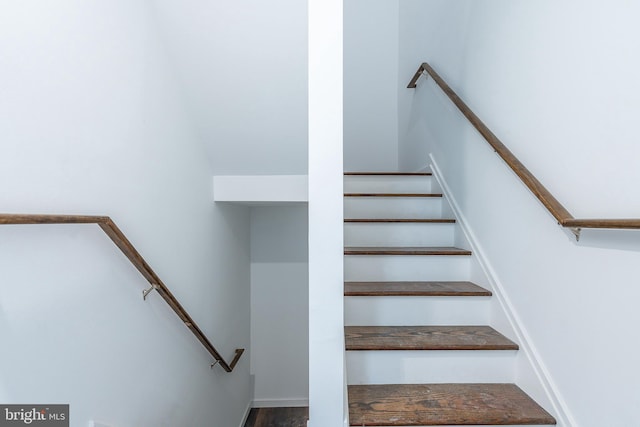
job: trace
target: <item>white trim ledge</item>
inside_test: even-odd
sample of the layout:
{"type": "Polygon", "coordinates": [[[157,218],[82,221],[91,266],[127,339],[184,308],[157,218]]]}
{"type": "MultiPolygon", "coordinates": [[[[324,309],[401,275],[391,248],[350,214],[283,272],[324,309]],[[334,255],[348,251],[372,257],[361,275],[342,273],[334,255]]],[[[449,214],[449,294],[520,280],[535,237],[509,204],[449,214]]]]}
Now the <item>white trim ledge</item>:
{"type": "Polygon", "coordinates": [[[229,175],[227,176],[213,176],[213,201],[218,202],[229,202],[248,205],[273,205],[297,203],[308,203],[308,175],[302,175],[229,175]]]}

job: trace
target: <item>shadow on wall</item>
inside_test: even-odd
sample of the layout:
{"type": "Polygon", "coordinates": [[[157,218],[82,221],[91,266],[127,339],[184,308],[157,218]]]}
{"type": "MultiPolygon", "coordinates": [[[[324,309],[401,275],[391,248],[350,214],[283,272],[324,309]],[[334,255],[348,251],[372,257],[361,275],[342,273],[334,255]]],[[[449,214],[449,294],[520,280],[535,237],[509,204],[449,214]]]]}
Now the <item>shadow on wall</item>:
{"type": "MultiPolygon", "coordinates": [[[[596,229],[583,229],[581,235],[580,239],[577,243],[578,246],[602,248],[607,249],[612,249],[640,252],[640,230],[618,230],[596,229]]],[[[570,236],[573,240],[573,235],[570,236]]]]}

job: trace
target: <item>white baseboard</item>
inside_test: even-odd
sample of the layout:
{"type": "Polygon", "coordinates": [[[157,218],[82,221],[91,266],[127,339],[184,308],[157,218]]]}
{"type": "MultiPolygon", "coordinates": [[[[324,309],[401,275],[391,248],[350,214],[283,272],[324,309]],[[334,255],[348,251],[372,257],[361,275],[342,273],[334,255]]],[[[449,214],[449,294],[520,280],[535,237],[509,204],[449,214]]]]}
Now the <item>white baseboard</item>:
{"type": "Polygon", "coordinates": [[[492,287],[493,292],[506,316],[516,336],[520,346],[520,350],[523,351],[546,396],[553,407],[559,426],[568,427],[573,427],[577,425],[549,372],[542,360],[508,295],[506,291],[488,258],[450,189],[432,153],[430,153],[430,168],[442,191],[450,204],[460,226],[480,266],[492,287]]]}
{"type": "Polygon", "coordinates": [[[286,399],[254,399],[252,407],[257,408],[285,407],[305,407],[309,406],[309,398],[290,398],[286,399]]]}
{"type": "Polygon", "coordinates": [[[247,405],[245,412],[240,424],[239,423],[239,427],[244,427],[245,425],[251,410],[252,406],[252,402],[250,401],[247,405]]]}

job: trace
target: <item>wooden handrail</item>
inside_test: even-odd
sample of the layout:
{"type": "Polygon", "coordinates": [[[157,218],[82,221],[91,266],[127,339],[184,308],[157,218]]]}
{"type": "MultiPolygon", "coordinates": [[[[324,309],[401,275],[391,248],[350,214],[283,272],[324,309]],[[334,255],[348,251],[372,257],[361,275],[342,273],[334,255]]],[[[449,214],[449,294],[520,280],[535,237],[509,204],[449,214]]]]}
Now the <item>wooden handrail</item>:
{"type": "Polygon", "coordinates": [[[419,79],[423,75],[432,77],[435,82],[445,93],[496,152],[548,210],[561,226],[572,229],[577,238],[579,238],[581,228],[633,229],[640,229],[640,219],[576,219],[568,211],[517,158],[465,103],[435,71],[427,62],[421,64],[407,87],[415,88],[419,79]]]}
{"type": "Polygon", "coordinates": [[[13,224],[87,224],[91,223],[99,225],[100,227],[160,295],[201,343],[223,369],[228,372],[232,372],[243,353],[245,349],[236,349],[231,363],[227,363],[194,321],[136,249],[123,233],[109,217],[105,216],[54,215],[32,215],[10,214],[0,214],[0,225],[13,224]]]}

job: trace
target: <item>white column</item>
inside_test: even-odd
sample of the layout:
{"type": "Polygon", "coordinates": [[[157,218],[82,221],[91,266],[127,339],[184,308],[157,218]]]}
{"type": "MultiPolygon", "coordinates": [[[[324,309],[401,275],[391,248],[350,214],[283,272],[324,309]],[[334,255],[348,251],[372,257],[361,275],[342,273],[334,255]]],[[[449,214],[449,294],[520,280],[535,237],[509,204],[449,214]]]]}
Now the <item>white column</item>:
{"type": "Polygon", "coordinates": [[[343,214],[342,210],[343,164],[343,73],[342,66],[343,44],[343,0],[309,0],[309,227],[309,384],[310,416],[309,427],[337,427],[343,425],[345,417],[345,398],[343,292],[343,214]]]}

